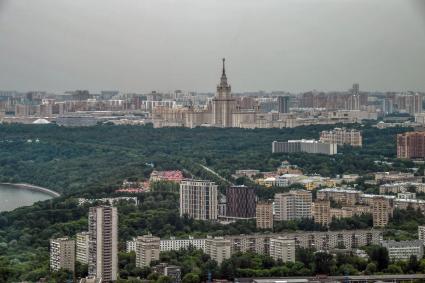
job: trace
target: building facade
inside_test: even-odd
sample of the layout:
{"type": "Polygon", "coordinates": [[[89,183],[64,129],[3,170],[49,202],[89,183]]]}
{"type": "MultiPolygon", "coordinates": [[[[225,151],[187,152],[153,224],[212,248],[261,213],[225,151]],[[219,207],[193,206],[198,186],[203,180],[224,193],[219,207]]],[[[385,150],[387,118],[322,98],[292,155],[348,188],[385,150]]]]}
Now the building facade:
{"type": "Polygon", "coordinates": [[[408,159],[421,159],[425,158],[425,131],[423,132],[408,132],[397,135],[397,158],[408,159]]]}
{"type": "Polygon", "coordinates": [[[65,269],[71,271],[75,271],[75,241],[65,237],[64,238],[50,239],[50,269],[53,271],[58,271],[61,269],[65,269]]]}
{"type": "Polygon", "coordinates": [[[88,264],[89,252],[89,232],[81,232],[76,234],[76,261],[77,261],[83,264],[88,264]]]}
{"type": "Polygon", "coordinates": [[[393,210],[390,199],[383,197],[381,197],[377,196],[379,197],[374,197],[371,204],[372,208],[373,222],[373,227],[385,227],[388,223],[391,214],[392,215],[393,210]]]}
{"type": "Polygon", "coordinates": [[[313,207],[313,214],[314,222],[318,223],[324,226],[328,226],[332,220],[330,212],[330,201],[327,199],[319,200],[319,199],[314,202],[313,207]]]}
{"type": "Polygon", "coordinates": [[[217,185],[213,182],[202,180],[185,180],[180,183],[180,217],[186,215],[191,218],[198,220],[216,220],[218,215],[217,185]]]}
{"type": "Polygon", "coordinates": [[[337,144],[331,143],[324,143],[319,141],[313,140],[288,140],[287,142],[283,142],[273,141],[272,144],[272,153],[293,153],[302,152],[316,154],[320,154],[333,155],[337,154],[337,144]]]}
{"type": "Polygon", "coordinates": [[[246,187],[248,186],[233,186],[226,188],[226,216],[230,217],[243,218],[255,218],[256,198],[254,188],[246,187]]]}
{"type": "Polygon", "coordinates": [[[266,202],[258,202],[256,206],[256,227],[260,229],[273,229],[273,204],[274,203],[265,201],[266,202]]]}
{"type": "Polygon", "coordinates": [[[236,100],[232,97],[231,90],[231,86],[228,84],[225,69],[225,60],[223,57],[223,65],[222,74],[221,78],[220,83],[217,87],[217,92],[216,96],[212,99],[212,114],[213,119],[212,124],[217,127],[233,127],[233,113],[235,110],[236,104],[236,100]]]}
{"type": "Polygon", "coordinates": [[[409,260],[411,256],[416,256],[420,260],[423,256],[424,252],[423,247],[423,241],[419,240],[403,241],[398,242],[393,240],[383,241],[381,245],[387,249],[390,260],[394,261],[403,260],[409,260]]]}
{"type": "Polygon", "coordinates": [[[274,202],[274,206],[275,212],[274,219],[277,221],[284,221],[300,219],[305,218],[311,218],[311,214],[312,194],[310,191],[302,190],[293,190],[287,193],[281,193],[275,194],[274,202]]]}
{"type": "Polygon", "coordinates": [[[335,128],[334,130],[328,131],[322,131],[320,135],[320,140],[321,142],[334,144],[341,145],[350,145],[356,147],[361,147],[362,145],[362,136],[360,131],[354,129],[348,130],[344,128],[335,128]]]}
{"type": "Polygon", "coordinates": [[[137,237],[136,242],[136,267],[141,267],[139,268],[150,266],[151,261],[159,260],[160,248],[160,238],[149,235],[145,235],[137,237]]]}
{"type": "Polygon", "coordinates": [[[93,276],[100,277],[105,282],[117,281],[118,267],[118,233],[117,229],[118,223],[117,207],[105,206],[99,206],[97,207],[90,207],[88,220],[89,228],[89,253],[88,272],[89,276],[93,276]]]}
{"type": "Polygon", "coordinates": [[[217,237],[213,238],[210,238],[206,239],[205,252],[207,254],[220,265],[223,261],[223,260],[227,259],[231,257],[231,244],[230,240],[225,239],[222,237],[217,237]]]}
{"type": "Polygon", "coordinates": [[[282,237],[279,237],[275,238],[271,238],[270,241],[270,250],[269,254],[272,258],[276,260],[280,260],[283,262],[295,262],[295,240],[293,239],[289,239],[282,237]]]}

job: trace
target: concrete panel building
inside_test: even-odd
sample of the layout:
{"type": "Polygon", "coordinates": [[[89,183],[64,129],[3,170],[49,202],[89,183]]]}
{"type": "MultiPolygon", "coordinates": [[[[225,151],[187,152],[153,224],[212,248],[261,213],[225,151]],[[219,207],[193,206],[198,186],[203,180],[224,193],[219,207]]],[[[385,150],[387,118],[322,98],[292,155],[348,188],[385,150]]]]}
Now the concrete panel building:
{"type": "Polygon", "coordinates": [[[136,267],[145,267],[150,266],[151,261],[159,260],[160,248],[160,238],[149,235],[146,235],[137,237],[136,242],[136,267]]]}
{"type": "Polygon", "coordinates": [[[118,233],[117,229],[118,223],[117,207],[105,206],[99,206],[97,207],[90,207],[88,220],[89,230],[89,251],[88,272],[89,276],[94,276],[98,278],[102,278],[103,282],[111,282],[117,280],[118,270],[118,233]]]}
{"type": "Polygon", "coordinates": [[[274,202],[274,206],[275,212],[274,219],[277,221],[284,221],[300,219],[305,218],[311,218],[312,194],[310,191],[302,190],[293,190],[287,193],[281,193],[275,194],[274,202]]]}
{"type": "Polygon", "coordinates": [[[270,250],[269,254],[272,258],[276,260],[280,260],[283,262],[295,262],[295,240],[293,239],[289,239],[282,237],[279,237],[275,238],[271,238],[270,241],[270,250]]]}
{"type": "Polygon", "coordinates": [[[217,237],[213,238],[210,238],[206,239],[206,246],[205,253],[207,254],[220,265],[224,260],[230,258],[231,254],[231,244],[230,240],[225,239],[222,237],[217,237]]]}
{"type": "Polygon", "coordinates": [[[381,245],[387,249],[390,260],[396,261],[401,260],[408,260],[412,256],[416,256],[420,260],[423,256],[424,252],[423,247],[423,241],[419,240],[403,241],[398,242],[396,241],[390,240],[388,241],[383,241],[381,245]]]}
{"type": "Polygon", "coordinates": [[[50,241],[50,269],[53,271],[58,271],[61,269],[65,269],[71,271],[75,271],[75,241],[65,237],[62,238],[52,239],[50,241]]]}
{"type": "Polygon", "coordinates": [[[274,141],[272,143],[272,153],[293,153],[302,152],[316,154],[320,154],[333,155],[337,154],[337,144],[329,143],[324,143],[319,141],[313,140],[290,140],[286,142],[282,142],[274,141]]]}
{"type": "Polygon", "coordinates": [[[88,264],[89,252],[89,232],[81,232],[76,234],[76,261],[77,261],[83,264],[88,264]]]}
{"type": "Polygon", "coordinates": [[[257,203],[256,208],[256,227],[260,229],[273,229],[273,202],[264,201],[262,202],[257,203]]]}

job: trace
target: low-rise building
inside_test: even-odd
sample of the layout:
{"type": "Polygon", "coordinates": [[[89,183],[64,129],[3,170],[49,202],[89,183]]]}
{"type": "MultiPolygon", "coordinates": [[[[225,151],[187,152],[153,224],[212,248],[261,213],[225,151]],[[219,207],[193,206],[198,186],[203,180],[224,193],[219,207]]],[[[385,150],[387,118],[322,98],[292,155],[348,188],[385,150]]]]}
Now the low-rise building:
{"type": "Polygon", "coordinates": [[[326,189],[322,189],[317,192],[317,198],[320,199],[331,199],[340,204],[346,206],[353,206],[359,203],[362,192],[360,191],[356,191],[355,189],[351,188],[324,188],[326,189]]]}
{"type": "Polygon", "coordinates": [[[389,258],[394,261],[401,260],[408,260],[411,256],[415,256],[419,259],[421,259],[424,253],[423,248],[423,241],[419,240],[405,241],[396,242],[398,241],[389,240],[391,241],[383,241],[381,245],[388,250],[389,258]]]}
{"type": "Polygon", "coordinates": [[[289,140],[286,142],[282,142],[274,141],[272,144],[272,153],[291,153],[302,152],[316,154],[320,154],[333,155],[337,154],[337,144],[331,143],[324,143],[319,141],[313,140],[306,140],[289,140]]]}

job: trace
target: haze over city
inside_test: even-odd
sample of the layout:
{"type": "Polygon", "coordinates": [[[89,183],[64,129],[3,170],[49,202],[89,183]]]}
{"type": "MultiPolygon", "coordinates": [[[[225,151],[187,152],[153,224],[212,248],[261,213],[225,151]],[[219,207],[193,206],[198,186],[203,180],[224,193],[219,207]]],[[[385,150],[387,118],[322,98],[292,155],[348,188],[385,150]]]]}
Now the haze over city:
{"type": "Polygon", "coordinates": [[[53,0],[32,0],[4,1],[0,2],[0,89],[27,91],[33,90],[54,91],[85,89],[92,91],[111,89],[130,92],[155,90],[164,91],[179,89],[187,91],[214,92],[222,56],[227,58],[227,73],[234,92],[261,90],[307,91],[312,90],[347,90],[353,82],[358,82],[364,90],[424,91],[425,87],[424,73],[425,59],[423,52],[425,48],[424,11],[422,1],[402,0],[377,1],[373,0],[284,0],[255,1],[251,0],[217,1],[207,0],[203,1],[189,0],[176,1],[86,0],[61,1],[53,0]]]}

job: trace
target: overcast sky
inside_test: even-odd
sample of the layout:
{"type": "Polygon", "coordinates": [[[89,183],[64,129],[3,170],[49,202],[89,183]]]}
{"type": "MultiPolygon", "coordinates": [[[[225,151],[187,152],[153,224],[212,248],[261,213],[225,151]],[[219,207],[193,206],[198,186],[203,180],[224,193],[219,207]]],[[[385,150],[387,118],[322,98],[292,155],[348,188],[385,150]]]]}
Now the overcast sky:
{"type": "Polygon", "coordinates": [[[277,90],[295,91],[318,90],[345,90],[358,81],[362,90],[425,90],[425,21],[424,0],[0,0],[0,90],[34,90],[60,91],[74,89],[135,91],[140,92],[153,90],[168,91],[176,89],[213,92],[219,80],[222,57],[226,57],[228,77],[234,91],[277,90]]]}

